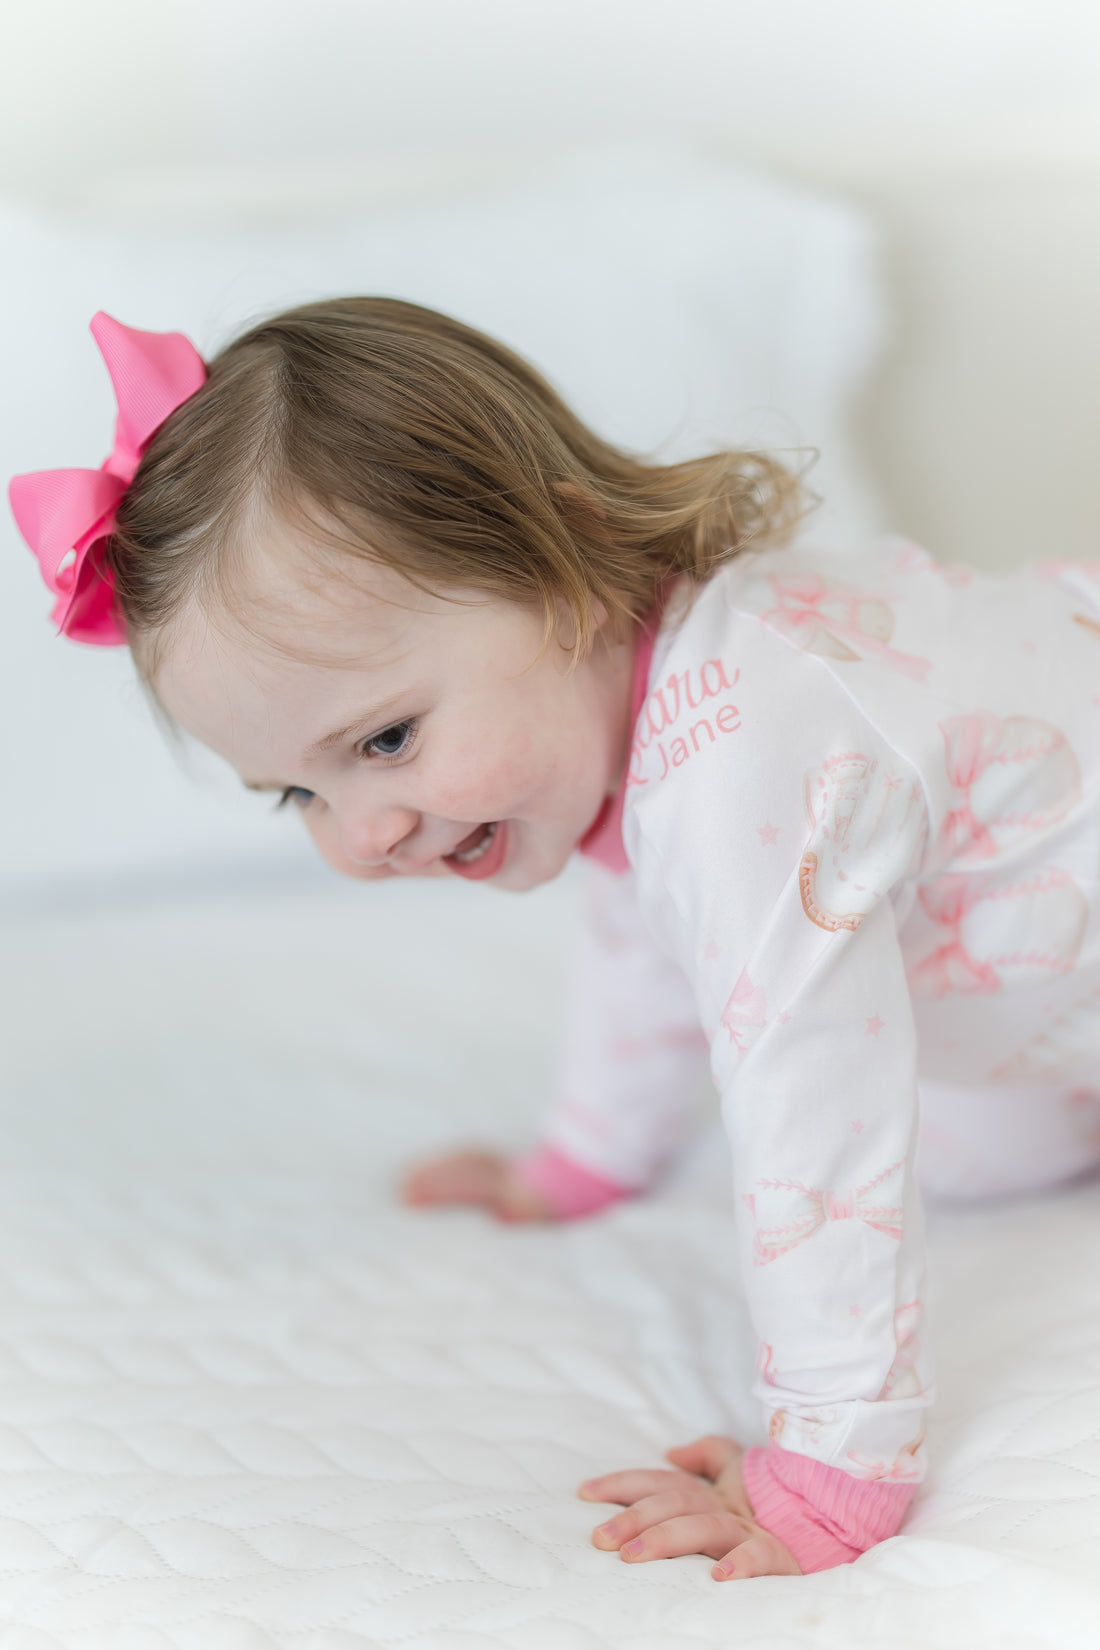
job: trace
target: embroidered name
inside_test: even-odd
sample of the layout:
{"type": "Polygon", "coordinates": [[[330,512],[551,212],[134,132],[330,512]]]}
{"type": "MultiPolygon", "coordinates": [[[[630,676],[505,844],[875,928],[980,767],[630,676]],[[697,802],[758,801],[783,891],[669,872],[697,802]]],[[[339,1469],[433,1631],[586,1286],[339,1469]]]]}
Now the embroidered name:
{"type": "Polygon", "coordinates": [[[641,785],[665,779],[671,771],[687,762],[693,755],[714,746],[720,735],[738,731],[742,724],[738,707],[729,701],[710,708],[708,702],[733,689],[741,674],[736,668],[730,677],[721,658],[710,658],[700,666],[669,675],[665,683],[648,695],[638,716],[628,769],[628,785],[641,785]],[[672,736],[673,730],[683,723],[683,731],[672,736]],[[693,715],[703,709],[704,715],[693,715]]]}

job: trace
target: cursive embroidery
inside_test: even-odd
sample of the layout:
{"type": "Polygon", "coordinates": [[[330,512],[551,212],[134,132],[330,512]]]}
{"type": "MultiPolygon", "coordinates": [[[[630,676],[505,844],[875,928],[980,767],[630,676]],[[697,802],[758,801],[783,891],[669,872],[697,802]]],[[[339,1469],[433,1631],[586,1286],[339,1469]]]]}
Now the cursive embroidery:
{"type": "Polygon", "coordinates": [[[642,785],[667,778],[673,769],[683,766],[692,757],[717,743],[719,735],[738,731],[742,725],[739,707],[729,702],[710,708],[707,702],[733,690],[741,674],[736,668],[730,676],[721,658],[706,659],[700,666],[670,674],[664,684],[651,691],[643,704],[636,723],[628,770],[628,785],[642,785]],[[683,731],[671,737],[674,729],[683,724],[683,731]],[[705,708],[705,715],[693,715],[705,708]]]}

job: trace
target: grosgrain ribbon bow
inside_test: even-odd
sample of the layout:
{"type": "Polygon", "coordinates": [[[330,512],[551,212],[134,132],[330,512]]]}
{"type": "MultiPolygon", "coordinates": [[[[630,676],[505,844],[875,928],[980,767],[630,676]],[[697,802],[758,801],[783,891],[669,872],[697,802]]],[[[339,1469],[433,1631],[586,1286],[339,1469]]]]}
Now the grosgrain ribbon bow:
{"type": "Polygon", "coordinates": [[[63,469],[15,476],[9,486],[10,505],[22,535],[37,556],[45,583],[57,598],[52,614],[61,634],[93,645],[120,645],[126,637],[115,609],[113,579],[102,563],[100,545],[114,529],[116,509],[136,473],[143,451],[161,424],[206,381],[206,364],[183,334],[150,332],[129,328],[102,311],[93,317],[89,327],[104,359],[114,387],[118,410],[113,450],[100,469],[63,469]]]}

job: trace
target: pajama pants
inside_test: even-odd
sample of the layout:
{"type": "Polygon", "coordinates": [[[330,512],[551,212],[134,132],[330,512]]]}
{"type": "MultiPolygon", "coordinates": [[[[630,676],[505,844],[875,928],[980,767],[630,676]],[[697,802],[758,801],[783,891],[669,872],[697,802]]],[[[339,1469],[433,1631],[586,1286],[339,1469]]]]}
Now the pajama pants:
{"type": "Polygon", "coordinates": [[[1100,1170],[1100,1075],[1096,1086],[1009,1087],[1005,1086],[972,1087],[933,1082],[920,1083],[921,1116],[917,1168],[922,1187],[931,1198],[987,1197],[1039,1190],[1100,1170]]]}

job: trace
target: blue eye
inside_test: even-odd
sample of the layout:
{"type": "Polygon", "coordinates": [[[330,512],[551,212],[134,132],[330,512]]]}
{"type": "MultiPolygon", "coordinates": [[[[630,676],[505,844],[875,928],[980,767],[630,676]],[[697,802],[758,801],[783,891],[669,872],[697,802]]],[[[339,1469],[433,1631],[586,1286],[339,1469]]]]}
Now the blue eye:
{"type": "Polygon", "coordinates": [[[281,808],[292,802],[298,807],[303,808],[313,799],[315,793],[305,788],[296,786],[284,787],[275,808],[281,808]]]}
{"type": "Polygon", "coordinates": [[[418,724],[414,718],[388,727],[377,735],[365,741],[361,748],[364,755],[375,754],[385,759],[393,759],[407,754],[414,742],[418,724]]]}

